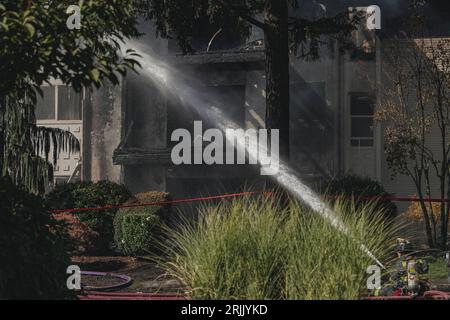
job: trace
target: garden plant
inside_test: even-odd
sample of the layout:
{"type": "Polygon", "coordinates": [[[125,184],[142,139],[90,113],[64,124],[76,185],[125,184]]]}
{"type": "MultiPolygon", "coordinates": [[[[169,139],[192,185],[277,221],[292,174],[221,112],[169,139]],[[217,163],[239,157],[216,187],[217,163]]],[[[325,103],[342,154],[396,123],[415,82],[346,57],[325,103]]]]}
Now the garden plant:
{"type": "Polygon", "coordinates": [[[359,299],[366,293],[367,267],[377,264],[362,248],[362,244],[375,256],[382,261],[387,258],[394,239],[396,227],[392,222],[386,222],[384,214],[375,203],[358,206],[352,203],[335,202],[333,206],[335,215],[347,228],[348,232],[343,232],[332,225],[330,221],[293,200],[289,200],[287,206],[281,197],[242,198],[231,201],[225,201],[216,206],[204,207],[196,221],[183,221],[178,228],[167,229],[168,240],[164,247],[169,256],[159,259],[160,264],[168,273],[177,278],[186,286],[191,297],[195,299],[359,299]]]}

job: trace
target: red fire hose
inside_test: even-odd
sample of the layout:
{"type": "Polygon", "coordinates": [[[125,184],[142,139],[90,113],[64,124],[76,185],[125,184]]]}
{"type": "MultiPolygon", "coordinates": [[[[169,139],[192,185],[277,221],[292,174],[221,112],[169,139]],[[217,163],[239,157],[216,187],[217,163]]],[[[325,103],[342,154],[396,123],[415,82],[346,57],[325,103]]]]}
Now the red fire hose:
{"type": "Polygon", "coordinates": [[[445,292],[433,290],[425,292],[423,296],[416,297],[408,296],[379,296],[369,297],[364,300],[450,300],[450,294],[449,292],[445,292]]]}
{"type": "Polygon", "coordinates": [[[138,292],[134,293],[128,292],[118,292],[114,293],[93,291],[85,291],[77,297],[81,300],[155,300],[153,301],[162,300],[188,300],[185,296],[175,293],[146,293],[138,292]]]}
{"type": "MultiPolygon", "coordinates": [[[[167,201],[136,204],[124,205],[112,205],[99,207],[85,208],[72,208],[53,210],[49,211],[54,214],[83,212],[94,211],[101,211],[115,209],[128,208],[152,206],[163,206],[167,205],[187,203],[227,199],[262,194],[266,196],[272,196],[274,192],[265,190],[263,191],[246,192],[205,197],[182,199],[167,201]]],[[[390,200],[396,202],[418,202],[422,199],[415,197],[395,197],[391,196],[387,197],[376,197],[354,196],[349,196],[348,199],[373,201],[390,200]]],[[[433,203],[449,203],[450,199],[445,199],[427,198],[423,201],[433,203]]],[[[326,198],[342,198],[342,196],[326,196],[326,198]]]]}

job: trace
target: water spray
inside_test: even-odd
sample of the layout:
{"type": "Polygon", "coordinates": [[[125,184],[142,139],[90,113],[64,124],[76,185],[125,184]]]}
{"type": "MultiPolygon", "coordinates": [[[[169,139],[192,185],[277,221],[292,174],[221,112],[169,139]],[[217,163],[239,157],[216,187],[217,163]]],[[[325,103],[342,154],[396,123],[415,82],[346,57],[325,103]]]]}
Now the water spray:
{"type": "MultiPolygon", "coordinates": [[[[192,88],[189,84],[193,82],[192,79],[186,79],[184,74],[178,72],[164,62],[149,55],[138,49],[137,51],[142,57],[141,64],[144,75],[154,82],[161,90],[168,91],[177,96],[184,106],[188,107],[207,117],[214,120],[216,126],[224,132],[228,129],[239,129],[239,126],[223,114],[222,110],[214,106],[213,99],[204,92],[200,92],[192,88]]],[[[272,176],[273,180],[290,192],[293,196],[307,205],[315,212],[319,214],[326,219],[336,228],[351,238],[351,233],[328,205],[309,187],[300,180],[295,173],[285,162],[278,159],[271,159],[279,162],[279,172],[272,176]]],[[[245,139],[241,140],[237,138],[237,145],[241,150],[245,150],[252,161],[256,161],[260,166],[264,165],[258,156],[258,152],[268,155],[266,148],[263,144],[255,145],[251,144],[247,145],[245,139]]],[[[384,270],[385,267],[370,251],[363,243],[360,248],[384,270]]],[[[140,48],[139,44],[134,42],[130,44],[133,47],[140,48]]]]}

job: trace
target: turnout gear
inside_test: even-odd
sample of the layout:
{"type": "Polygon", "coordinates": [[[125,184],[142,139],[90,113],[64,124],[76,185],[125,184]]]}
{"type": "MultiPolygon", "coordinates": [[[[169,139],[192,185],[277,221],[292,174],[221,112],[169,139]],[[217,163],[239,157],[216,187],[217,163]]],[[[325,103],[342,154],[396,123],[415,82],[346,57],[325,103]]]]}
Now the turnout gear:
{"type": "Polygon", "coordinates": [[[408,295],[414,297],[421,295],[428,290],[427,277],[428,270],[429,268],[426,260],[411,256],[405,255],[405,253],[412,252],[412,247],[410,241],[403,239],[397,239],[397,243],[395,247],[395,250],[398,256],[394,265],[394,269],[390,274],[389,282],[382,288],[378,294],[382,296],[404,296],[408,295]]]}

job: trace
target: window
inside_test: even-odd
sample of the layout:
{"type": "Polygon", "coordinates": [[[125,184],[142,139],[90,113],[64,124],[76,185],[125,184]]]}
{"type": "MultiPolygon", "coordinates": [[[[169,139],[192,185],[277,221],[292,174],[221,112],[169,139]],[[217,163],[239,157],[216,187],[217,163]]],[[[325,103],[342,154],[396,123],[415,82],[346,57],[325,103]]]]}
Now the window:
{"type": "Polygon", "coordinates": [[[82,120],[82,93],[75,92],[71,87],[60,85],[58,86],[47,86],[41,88],[44,94],[43,98],[39,96],[36,107],[36,120],[42,120],[62,121],[67,120],[82,120]]]}
{"type": "Polygon", "coordinates": [[[350,116],[351,118],[351,147],[373,147],[374,143],[374,136],[373,132],[374,120],[373,118],[374,114],[374,106],[373,99],[369,95],[359,94],[355,94],[351,96],[350,116]]]}
{"type": "Polygon", "coordinates": [[[37,120],[53,120],[56,118],[55,101],[55,87],[42,87],[43,95],[42,98],[39,94],[37,104],[35,110],[37,120]]]}
{"type": "Polygon", "coordinates": [[[72,88],[65,86],[58,86],[58,120],[82,120],[82,97],[80,93],[76,93],[72,88]]]}

